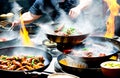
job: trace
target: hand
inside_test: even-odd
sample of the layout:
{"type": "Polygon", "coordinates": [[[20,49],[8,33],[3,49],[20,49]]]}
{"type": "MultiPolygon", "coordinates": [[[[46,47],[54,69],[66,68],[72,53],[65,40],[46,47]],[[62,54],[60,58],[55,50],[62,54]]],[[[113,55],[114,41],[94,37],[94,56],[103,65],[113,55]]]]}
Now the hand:
{"type": "Polygon", "coordinates": [[[15,21],[13,22],[12,23],[12,28],[14,26],[18,26],[20,23],[20,21],[15,21]]]}
{"type": "Polygon", "coordinates": [[[71,9],[70,8],[69,15],[71,18],[76,18],[81,12],[82,11],[78,8],[80,7],[75,7],[71,9]]]}

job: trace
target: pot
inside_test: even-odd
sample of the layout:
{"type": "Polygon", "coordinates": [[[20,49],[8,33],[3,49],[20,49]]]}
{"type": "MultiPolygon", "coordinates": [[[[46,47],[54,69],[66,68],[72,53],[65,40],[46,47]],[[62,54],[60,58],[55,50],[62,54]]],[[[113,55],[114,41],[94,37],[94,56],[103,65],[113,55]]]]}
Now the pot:
{"type": "MultiPolygon", "coordinates": [[[[97,75],[103,76],[100,69],[100,63],[105,62],[103,61],[114,60],[118,60],[116,59],[111,59],[112,55],[113,56],[117,57],[117,53],[118,54],[120,50],[119,51],[120,47],[120,42],[116,41],[117,40],[101,37],[92,36],[90,37],[89,37],[85,40],[89,39],[93,39],[102,41],[103,43],[107,41],[110,43],[111,43],[119,49],[114,51],[113,52],[112,54],[100,57],[81,57],[72,55],[69,56],[70,55],[68,54],[62,54],[57,57],[57,60],[63,71],[76,75],[82,77],[80,76],[84,76],[87,74],[85,73],[89,73],[87,75],[88,77],[93,75],[94,72],[95,76],[99,76],[97,75]],[[79,61],[87,65],[87,67],[85,68],[81,68],[68,66],[61,63],[60,64],[60,60],[65,58],[68,57],[68,56],[72,58],[75,62],[76,59],[78,59],[77,62],[79,62],[79,61]]],[[[84,43],[78,46],[84,47],[84,43]]]]}
{"type": "MultiPolygon", "coordinates": [[[[8,77],[8,76],[12,77],[10,76],[20,78],[20,77],[24,77],[25,76],[25,72],[30,72],[37,71],[41,72],[45,70],[49,65],[52,60],[52,58],[51,54],[50,54],[47,52],[37,48],[33,47],[26,47],[20,46],[22,47],[18,46],[20,47],[9,47],[0,49],[0,55],[5,55],[9,56],[22,55],[32,56],[36,56],[40,55],[44,57],[45,61],[44,62],[45,66],[37,69],[24,71],[25,70],[21,71],[8,70],[4,70],[0,69],[0,73],[6,74],[7,74],[7,77],[8,77]]],[[[1,74],[0,77],[1,75],[3,76],[1,77],[6,77],[5,75],[3,75],[1,74]]]]}

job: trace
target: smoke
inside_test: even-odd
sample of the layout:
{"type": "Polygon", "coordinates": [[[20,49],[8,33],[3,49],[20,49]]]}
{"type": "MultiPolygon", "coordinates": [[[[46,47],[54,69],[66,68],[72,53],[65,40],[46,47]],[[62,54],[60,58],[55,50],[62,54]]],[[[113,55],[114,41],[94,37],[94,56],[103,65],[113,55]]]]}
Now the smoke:
{"type": "Polygon", "coordinates": [[[65,25],[65,29],[67,29],[71,27],[74,28],[78,31],[79,31],[83,34],[90,33],[94,30],[93,29],[90,22],[88,21],[84,18],[82,13],[78,16],[80,17],[74,18],[70,18],[62,9],[61,12],[61,16],[58,21],[59,21],[60,24],[65,25]],[[89,29],[91,31],[85,31],[89,29]]]}
{"type": "Polygon", "coordinates": [[[71,54],[73,54],[77,56],[84,57],[88,57],[87,54],[87,53],[91,52],[92,53],[92,57],[99,57],[101,53],[105,54],[105,56],[110,55],[116,53],[119,49],[115,44],[109,41],[100,39],[98,38],[99,39],[95,38],[88,38],[83,42],[84,46],[80,46],[82,45],[74,47],[73,53],[72,51],[71,54]]]}
{"type": "Polygon", "coordinates": [[[91,23],[91,25],[93,28],[93,32],[97,33],[95,32],[101,32],[105,31],[106,27],[106,24],[105,26],[107,18],[109,13],[107,12],[109,11],[105,10],[105,8],[106,4],[102,1],[104,0],[93,0],[91,6],[86,9],[83,11],[84,15],[84,18],[91,23]]]}
{"type": "Polygon", "coordinates": [[[93,0],[92,4],[88,8],[84,9],[78,17],[74,19],[71,19],[68,15],[67,16],[65,12],[61,10],[61,14],[62,14],[58,21],[59,23],[64,24],[66,28],[70,27],[74,27],[78,30],[84,34],[87,33],[92,33],[101,32],[105,31],[106,26],[105,25],[105,21],[106,23],[107,16],[105,17],[104,15],[106,14],[103,14],[103,8],[104,8],[102,0],[93,0]]]}
{"type": "Polygon", "coordinates": [[[15,0],[12,4],[12,10],[11,10],[14,14],[14,16],[13,20],[18,20],[20,16],[20,11],[21,13],[22,8],[15,0]]]}

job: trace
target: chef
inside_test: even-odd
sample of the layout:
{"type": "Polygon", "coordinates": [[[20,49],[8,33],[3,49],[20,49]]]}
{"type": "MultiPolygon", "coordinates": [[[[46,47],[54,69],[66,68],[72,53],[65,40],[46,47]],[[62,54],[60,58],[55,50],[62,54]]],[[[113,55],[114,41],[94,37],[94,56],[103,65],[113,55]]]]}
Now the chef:
{"type": "MultiPolygon", "coordinates": [[[[57,21],[61,15],[61,12],[59,11],[63,10],[71,19],[78,17],[81,12],[84,8],[88,7],[92,1],[93,0],[36,0],[31,7],[28,12],[23,13],[22,16],[24,23],[27,24],[31,23],[36,20],[42,17],[42,15],[46,15],[45,14],[49,16],[50,16],[50,17],[53,21],[57,21]]],[[[15,26],[20,24],[20,20],[15,20],[12,24],[12,26],[15,26]]]]}

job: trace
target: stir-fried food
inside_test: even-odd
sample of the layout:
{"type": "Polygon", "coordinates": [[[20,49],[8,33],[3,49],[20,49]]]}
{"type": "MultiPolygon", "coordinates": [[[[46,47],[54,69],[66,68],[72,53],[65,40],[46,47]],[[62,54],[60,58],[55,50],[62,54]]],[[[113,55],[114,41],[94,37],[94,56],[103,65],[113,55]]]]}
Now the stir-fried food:
{"type": "Polygon", "coordinates": [[[43,56],[9,56],[1,55],[0,58],[0,69],[9,70],[18,70],[16,71],[23,70],[32,70],[44,67],[44,62],[45,58],[44,60],[43,56]]]}
{"type": "Polygon", "coordinates": [[[55,33],[55,35],[64,36],[68,36],[77,35],[81,35],[82,33],[78,30],[77,29],[72,27],[66,28],[63,26],[62,26],[58,28],[54,31],[55,33]]]}

